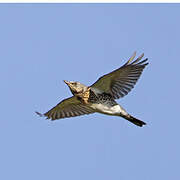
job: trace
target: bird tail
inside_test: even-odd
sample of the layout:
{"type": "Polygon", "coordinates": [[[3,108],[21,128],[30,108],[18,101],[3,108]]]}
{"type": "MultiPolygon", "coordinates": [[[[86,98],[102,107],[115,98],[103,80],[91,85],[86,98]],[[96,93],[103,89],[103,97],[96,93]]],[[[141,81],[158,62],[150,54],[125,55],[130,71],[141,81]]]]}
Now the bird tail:
{"type": "Polygon", "coordinates": [[[146,123],[140,120],[139,120],[128,114],[129,115],[123,117],[132,123],[138,126],[143,127],[141,126],[146,125],[146,123]]]}

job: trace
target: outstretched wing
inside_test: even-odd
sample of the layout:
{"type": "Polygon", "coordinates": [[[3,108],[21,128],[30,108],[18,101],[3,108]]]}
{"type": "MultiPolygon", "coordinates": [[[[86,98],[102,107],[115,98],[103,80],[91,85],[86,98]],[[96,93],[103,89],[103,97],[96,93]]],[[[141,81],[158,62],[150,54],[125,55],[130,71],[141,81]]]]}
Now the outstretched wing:
{"type": "Polygon", "coordinates": [[[55,120],[58,119],[71,117],[78,116],[86,114],[94,113],[93,109],[87,106],[82,104],[75,96],[68,98],[62,101],[50,110],[44,114],[37,112],[36,113],[41,116],[46,116],[48,120],[49,119],[55,120]]]}
{"type": "Polygon", "coordinates": [[[114,99],[117,99],[122,97],[128,94],[134,86],[139,78],[143,70],[148,63],[147,62],[148,59],[147,58],[141,61],[140,61],[144,55],[145,54],[143,54],[135,60],[133,61],[136,55],[136,51],[133,55],[123,66],[116,70],[110,73],[103,76],[96,81],[91,87],[92,90],[97,90],[111,94],[114,99]]]}

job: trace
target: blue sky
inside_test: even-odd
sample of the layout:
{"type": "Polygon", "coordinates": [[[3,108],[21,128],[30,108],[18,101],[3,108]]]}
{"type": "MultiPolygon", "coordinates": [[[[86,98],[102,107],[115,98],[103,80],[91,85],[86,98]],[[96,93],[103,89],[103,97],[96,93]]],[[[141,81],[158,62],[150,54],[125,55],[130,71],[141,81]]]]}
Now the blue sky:
{"type": "Polygon", "coordinates": [[[102,180],[130,180],[134,179],[143,180],[161,179],[166,180],[180,178],[179,168],[180,164],[180,151],[179,132],[180,126],[179,109],[180,75],[179,71],[180,65],[179,55],[180,51],[180,4],[0,4],[0,49],[1,68],[0,72],[1,92],[1,116],[0,137],[1,141],[0,156],[0,179],[7,180],[15,179],[22,180],[42,179],[47,180],[51,179],[56,180],[102,180]],[[133,90],[126,96],[118,101],[130,114],[146,122],[147,126],[140,128],[119,117],[113,117],[100,114],[95,114],[55,121],[48,121],[37,116],[34,112],[39,111],[44,113],[65,98],[72,96],[69,90],[62,80],[75,80],[90,85],[101,76],[121,66],[135,52],[139,55],[144,52],[150,63],[133,90]]]}

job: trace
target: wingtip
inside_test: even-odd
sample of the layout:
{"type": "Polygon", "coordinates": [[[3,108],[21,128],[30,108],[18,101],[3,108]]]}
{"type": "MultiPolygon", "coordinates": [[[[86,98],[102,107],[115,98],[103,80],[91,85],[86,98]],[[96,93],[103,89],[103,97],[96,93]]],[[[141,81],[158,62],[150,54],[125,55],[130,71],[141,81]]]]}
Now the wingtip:
{"type": "Polygon", "coordinates": [[[45,116],[44,115],[36,111],[34,112],[41,117],[45,116]]]}
{"type": "Polygon", "coordinates": [[[144,53],[142,53],[140,57],[140,58],[144,57],[144,53]]]}
{"type": "Polygon", "coordinates": [[[142,61],[136,64],[140,65],[144,65],[145,66],[149,64],[148,59],[147,57],[146,59],[145,59],[142,61]]]}
{"type": "Polygon", "coordinates": [[[142,53],[136,60],[132,62],[132,64],[136,64],[137,62],[137,64],[141,64],[145,62],[147,59],[147,58],[144,60],[140,62],[139,61],[144,57],[144,53],[142,53]],[[138,62],[139,62],[140,63],[138,63],[138,62]]]}
{"type": "Polygon", "coordinates": [[[136,55],[136,51],[135,51],[128,61],[128,64],[134,59],[136,55]]]}

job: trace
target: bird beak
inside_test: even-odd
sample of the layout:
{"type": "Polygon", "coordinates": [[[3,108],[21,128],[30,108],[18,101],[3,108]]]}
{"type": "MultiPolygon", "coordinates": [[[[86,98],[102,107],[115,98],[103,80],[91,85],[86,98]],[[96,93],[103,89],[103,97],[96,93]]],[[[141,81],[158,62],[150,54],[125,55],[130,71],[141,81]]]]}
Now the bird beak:
{"type": "Polygon", "coordinates": [[[63,81],[68,85],[71,83],[65,80],[63,81]]]}

